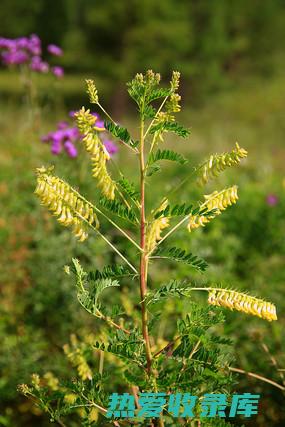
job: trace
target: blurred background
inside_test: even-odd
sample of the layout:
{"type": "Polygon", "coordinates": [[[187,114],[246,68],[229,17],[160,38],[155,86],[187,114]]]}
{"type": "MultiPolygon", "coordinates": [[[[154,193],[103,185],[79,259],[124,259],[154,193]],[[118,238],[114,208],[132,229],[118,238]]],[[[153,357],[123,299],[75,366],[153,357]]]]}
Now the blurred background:
{"type": "MultiPolygon", "coordinates": [[[[94,196],[88,168],[89,164],[74,133],[67,135],[49,133],[75,128],[70,112],[88,104],[84,79],[94,77],[104,103],[115,119],[136,132],[135,109],[128,99],[125,84],[136,73],[151,68],[168,80],[173,69],[181,72],[182,123],[191,127],[192,136],[179,147],[194,166],[209,154],[232,149],[236,141],[250,152],[248,159],[241,168],[231,170],[220,178],[219,184],[225,187],[237,182],[241,191],[239,203],[210,224],[205,230],[197,230],[186,246],[210,262],[208,280],[244,289],[277,305],[279,320],[272,325],[234,313],[227,313],[225,332],[234,342],[235,366],[261,375],[278,383],[279,388],[246,376],[237,376],[236,392],[260,392],[263,398],[260,414],[246,426],[284,426],[285,349],[284,336],[285,184],[285,75],[285,0],[221,0],[217,1],[171,0],[126,0],[101,2],[93,0],[2,0],[0,10],[0,177],[0,257],[1,261],[0,280],[0,426],[15,427],[49,426],[49,418],[17,392],[17,384],[29,381],[31,373],[53,371],[61,378],[68,376],[70,368],[62,350],[71,333],[83,334],[94,325],[76,302],[74,290],[63,272],[63,266],[75,255],[88,265],[99,267],[109,259],[108,250],[101,241],[91,241],[81,246],[40,207],[33,194],[35,182],[34,169],[42,164],[55,163],[58,174],[79,185],[83,192],[94,196]],[[29,42],[29,57],[23,57],[21,48],[29,42]],[[33,33],[39,37],[27,40],[33,33]],[[58,51],[50,46],[61,47],[58,51]]],[[[170,166],[166,173],[170,185],[186,177],[189,169],[170,166]]],[[[158,175],[152,190],[152,199],[159,200],[166,180],[158,175]]],[[[129,164],[118,144],[114,150],[114,159],[122,169],[129,164]]],[[[183,187],[179,197],[183,200],[197,194],[190,183],[183,187]]],[[[179,266],[174,277],[189,277],[189,272],[179,266]]],[[[169,277],[169,270],[157,272],[160,282],[169,277]]],[[[185,236],[178,235],[174,244],[185,246],[185,236]]],[[[106,228],[124,252],[124,245],[106,228]]],[[[136,172],[136,164],[130,167],[130,176],[136,172]]],[[[178,144],[173,139],[168,146],[178,144]]]]}

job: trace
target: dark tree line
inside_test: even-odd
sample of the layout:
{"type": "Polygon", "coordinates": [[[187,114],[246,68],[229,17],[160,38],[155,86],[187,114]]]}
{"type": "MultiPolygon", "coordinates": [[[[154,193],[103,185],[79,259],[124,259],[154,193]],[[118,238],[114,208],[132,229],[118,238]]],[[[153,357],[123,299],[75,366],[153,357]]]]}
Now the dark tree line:
{"type": "Polygon", "coordinates": [[[136,72],[150,67],[167,75],[170,69],[178,69],[183,73],[185,81],[191,81],[192,88],[199,87],[199,91],[208,91],[219,85],[229,77],[244,72],[256,71],[265,73],[273,70],[275,58],[283,50],[282,46],[285,35],[285,0],[178,0],[117,0],[58,0],[54,2],[49,0],[1,0],[0,19],[1,36],[14,37],[35,32],[47,43],[51,42],[58,43],[66,49],[63,63],[70,71],[91,71],[115,82],[128,79],[136,72]]]}

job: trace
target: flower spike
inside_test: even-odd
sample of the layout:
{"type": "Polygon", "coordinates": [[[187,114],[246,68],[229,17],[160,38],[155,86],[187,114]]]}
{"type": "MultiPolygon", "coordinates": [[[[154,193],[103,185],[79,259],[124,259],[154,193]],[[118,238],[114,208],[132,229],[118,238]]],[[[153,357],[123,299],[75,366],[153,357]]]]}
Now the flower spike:
{"type": "Polygon", "coordinates": [[[98,92],[94,82],[92,79],[86,79],[87,88],[87,92],[89,96],[90,100],[91,103],[98,104],[99,101],[98,96],[98,92]]]}
{"type": "MultiPolygon", "coordinates": [[[[149,253],[153,251],[156,246],[156,242],[160,240],[161,240],[161,231],[169,226],[169,219],[166,217],[160,217],[151,222],[151,223],[147,229],[146,238],[146,252],[149,253]]],[[[168,200],[166,199],[154,213],[162,211],[168,206],[168,200]]]]}
{"type": "Polygon", "coordinates": [[[207,184],[209,180],[213,179],[216,177],[227,168],[240,163],[241,159],[247,157],[247,151],[243,148],[240,147],[238,143],[236,143],[236,147],[230,152],[221,154],[217,154],[213,155],[203,164],[198,168],[199,172],[197,180],[197,184],[201,186],[207,184]]]}
{"type": "Polygon", "coordinates": [[[263,318],[269,321],[277,320],[276,309],[275,305],[271,303],[262,300],[245,294],[230,290],[217,289],[209,290],[208,303],[212,305],[224,307],[234,310],[240,311],[249,314],[263,318]]]}
{"type": "Polygon", "coordinates": [[[105,197],[111,200],[115,199],[115,192],[116,186],[114,182],[111,178],[107,170],[106,163],[110,158],[110,156],[104,145],[100,139],[97,133],[98,128],[96,128],[96,117],[91,114],[89,110],[85,110],[84,107],[76,114],[77,124],[80,131],[84,135],[83,139],[86,149],[91,155],[93,177],[97,178],[98,182],[98,186],[101,190],[105,197]]]}
{"type": "Polygon", "coordinates": [[[52,168],[45,169],[44,167],[37,169],[37,186],[35,192],[41,200],[42,205],[46,206],[57,218],[60,224],[67,227],[72,227],[73,234],[82,242],[87,239],[88,235],[86,228],[86,224],[93,226],[94,222],[96,228],[99,228],[99,222],[93,208],[81,198],[79,194],[66,183],[56,176],[52,176],[52,168]]]}
{"type": "Polygon", "coordinates": [[[206,207],[208,211],[215,210],[215,212],[211,215],[190,215],[189,218],[188,228],[189,232],[201,226],[203,226],[218,215],[223,211],[229,206],[236,203],[238,197],[237,190],[237,186],[235,185],[220,192],[215,191],[209,195],[204,195],[205,201],[200,208],[206,207]]]}

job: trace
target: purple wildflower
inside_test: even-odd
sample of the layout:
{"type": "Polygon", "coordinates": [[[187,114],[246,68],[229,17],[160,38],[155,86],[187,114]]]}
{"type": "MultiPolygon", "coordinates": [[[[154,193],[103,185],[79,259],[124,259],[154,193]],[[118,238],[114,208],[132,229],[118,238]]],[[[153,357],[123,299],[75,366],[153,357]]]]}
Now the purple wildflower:
{"type": "Polygon", "coordinates": [[[33,56],[30,65],[31,70],[42,73],[47,73],[49,70],[49,66],[47,62],[43,61],[42,60],[40,56],[33,56]]]}
{"type": "Polygon", "coordinates": [[[269,206],[273,206],[277,205],[279,200],[277,196],[274,194],[268,194],[268,196],[266,198],[266,202],[269,206]]]}
{"type": "Polygon", "coordinates": [[[73,143],[77,141],[80,137],[78,129],[74,127],[69,127],[69,123],[63,121],[58,124],[57,130],[53,132],[49,132],[48,134],[43,136],[41,139],[44,143],[51,142],[51,150],[52,154],[56,155],[60,154],[63,148],[69,156],[73,158],[77,156],[77,150],[73,143]]]}
{"type": "Polygon", "coordinates": [[[69,126],[68,122],[64,121],[60,121],[58,124],[57,129],[60,130],[68,128],[69,126]]]}
{"type": "Polygon", "coordinates": [[[60,140],[58,139],[56,139],[52,138],[52,143],[51,150],[52,154],[57,155],[62,151],[62,145],[60,140]]]}
{"type": "MultiPolygon", "coordinates": [[[[82,137],[77,127],[73,126],[70,126],[68,122],[64,121],[60,121],[57,126],[57,128],[54,132],[50,132],[46,135],[42,136],[41,141],[45,143],[51,143],[51,150],[52,154],[56,155],[60,154],[63,149],[67,153],[69,157],[73,158],[77,156],[78,152],[75,143],[80,142],[82,137]]],[[[118,149],[117,145],[110,140],[104,138],[104,133],[99,132],[101,136],[102,135],[101,139],[106,149],[111,156],[117,153],[118,149]]],[[[92,113],[97,119],[94,127],[99,127],[103,132],[104,128],[104,124],[97,113],[92,113]]],[[[75,111],[70,111],[69,114],[70,118],[75,116],[75,111]]]]}
{"type": "Polygon", "coordinates": [[[58,66],[53,66],[51,70],[54,75],[58,78],[62,78],[64,75],[64,69],[62,67],[58,66]]]}
{"type": "Polygon", "coordinates": [[[12,47],[14,44],[12,40],[10,39],[5,38],[1,37],[0,38],[0,49],[8,49],[12,48],[12,47]]]}
{"type": "Polygon", "coordinates": [[[107,139],[103,141],[104,145],[106,149],[110,155],[111,156],[117,153],[118,151],[118,147],[113,141],[109,140],[108,141],[107,139]]]}
{"type": "Polygon", "coordinates": [[[41,41],[39,37],[35,34],[33,34],[30,36],[29,43],[29,47],[28,47],[30,52],[34,55],[41,55],[42,51],[41,45],[41,41]]]}
{"type": "Polygon", "coordinates": [[[103,131],[104,129],[105,131],[104,122],[105,121],[98,119],[100,120],[97,120],[95,124],[96,128],[97,128],[103,131]]]}
{"type": "Polygon", "coordinates": [[[77,150],[73,143],[71,141],[67,141],[64,143],[64,147],[68,155],[72,158],[76,157],[78,153],[77,154],[77,150]]]}
{"type": "MultiPolygon", "coordinates": [[[[20,65],[26,63],[33,72],[46,73],[50,70],[49,64],[42,59],[42,52],[41,39],[35,34],[33,34],[28,37],[21,37],[14,39],[8,39],[0,36],[0,59],[6,66],[15,65],[20,65]]],[[[58,56],[62,54],[62,49],[55,45],[48,45],[48,51],[52,54],[58,56]]],[[[54,66],[50,71],[57,77],[61,77],[65,74],[63,68],[59,66],[54,66]]]]}
{"type": "Polygon", "coordinates": [[[104,121],[100,119],[100,118],[99,114],[95,112],[91,112],[91,113],[95,118],[96,116],[96,120],[95,127],[103,131],[104,129],[105,131],[104,125],[104,121]]]}
{"type": "Polygon", "coordinates": [[[28,61],[29,58],[27,53],[23,51],[16,51],[12,50],[14,51],[7,51],[2,54],[2,59],[5,65],[17,65],[22,64],[28,61]]]}
{"type": "Polygon", "coordinates": [[[79,140],[81,137],[81,135],[77,127],[68,127],[70,128],[66,129],[65,136],[65,138],[70,139],[68,140],[74,141],[79,140]]]}
{"type": "Polygon", "coordinates": [[[21,37],[17,39],[15,39],[14,43],[15,41],[15,46],[20,49],[25,49],[29,50],[30,44],[30,42],[28,38],[26,37],[21,37]]]}
{"type": "Polygon", "coordinates": [[[48,143],[52,140],[53,134],[53,132],[49,132],[48,134],[44,135],[41,137],[41,141],[44,143],[48,143]]]}
{"type": "Polygon", "coordinates": [[[63,54],[63,50],[58,46],[54,44],[49,44],[47,47],[48,52],[53,55],[57,56],[61,56],[63,54]]]}

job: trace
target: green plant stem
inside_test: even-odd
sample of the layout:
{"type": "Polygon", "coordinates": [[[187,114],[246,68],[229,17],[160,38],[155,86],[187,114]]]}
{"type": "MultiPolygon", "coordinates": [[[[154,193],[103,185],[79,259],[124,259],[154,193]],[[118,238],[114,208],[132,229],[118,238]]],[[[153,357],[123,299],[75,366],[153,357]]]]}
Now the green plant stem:
{"type": "MultiPolygon", "coordinates": [[[[71,189],[76,195],[93,209],[100,214],[116,228],[135,246],[141,251],[142,251],[140,246],[122,229],[110,218],[103,212],[89,201],[83,196],[74,188],[63,180],[60,180],[63,182],[68,185],[71,189]]],[[[59,197],[64,201],[64,197],[59,196],[59,197]]],[[[81,217],[81,219],[82,219],[86,222],[85,218],[81,217]]],[[[76,211],[76,215],[81,216],[77,213],[76,211]]],[[[87,220],[88,225],[90,226],[90,225],[87,220]]],[[[98,231],[97,228],[96,231],[98,231]]]]}
{"type": "Polygon", "coordinates": [[[130,335],[131,332],[128,330],[124,328],[116,323],[110,318],[105,316],[97,309],[97,314],[95,314],[97,317],[105,321],[111,326],[117,329],[122,331],[127,334],[130,335]]]}
{"type": "Polygon", "coordinates": [[[145,252],[145,229],[146,225],[145,212],[145,173],[144,150],[144,121],[141,117],[140,134],[140,179],[141,201],[141,210],[140,227],[141,247],[142,251],[140,259],[140,285],[141,303],[142,325],[142,330],[145,343],[146,356],[147,362],[147,371],[150,376],[151,372],[151,367],[152,359],[150,343],[148,329],[148,318],[146,306],[145,302],[145,298],[147,293],[147,272],[148,260],[147,255],[145,252]]]}
{"type": "Polygon", "coordinates": [[[81,215],[77,212],[76,211],[76,215],[82,220],[90,226],[96,233],[100,235],[105,242],[115,251],[136,274],[138,274],[138,272],[136,269],[124,256],[106,237],[95,227],[91,224],[81,215]]]}
{"type": "Polygon", "coordinates": [[[122,229],[113,221],[110,218],[97,208],[95,206],[95,210],[103,216],[116,228],[126,237],[129,241],[141,251],[141,248],[128,234],[122,229]]]}
{"type": "MultiPolygon", "coordinates": [[[[103,407],[99,405],[93,401],[91,401],[82,393],[81,392],[81,397],[89,403],[84,405],[74,405],[73,408],[80,407],[92,406],[101,411],[104,416],[107,412],[107,410],[103,407]]],[[[119,427],[120,427],[120,424],[117,422],[119,421],[110,420],[110,422],[112,422],[114,426],[119,427]]],[[[124,422],[123,420],[122,422],[124,422]]]]}
{"type": "MultiPolygon", "coordinates": [[[[159,245],[168,237],[179,228],[187,219],[188,221],[189,215],[188,215],[185,217],[179,222],[166,234],[165,234],[161,240],[159,240],[156,247],[159,245]]],[[[201,209],[205,206],[213,199],[217,197],[221,194],[222,194],[224,190],[223,190],[218,193],[214,195],[201,204],[200,209],[201,209]]]]}
{"type": "Polygon", "coordinates": [[[107,238],[98,230],[94,227],[93,227],[97,232],[110,247],[124,260],[135,273],[138,273],[136,269],[124,256],[107,238]]]}
{"type": "Polygon", "coordinates": [[[283,391],[283,392],[285,391],[285,387],[267,378],[257,374],[250,372],[246,371],[242,369],[232,367],[228,367],[230,371],[238,373],[247,375],[247,376],[255,378],[259,380],[267,383],[283,391]]]}
{"type": "Polygon", "coordinates": [[[166,102],[169,97],[169,96],[170,95],[166,96],[160,106],[151,122],[146,131],[144,135],[143,136],[144,140],[145,139],[149,132],[158,114],[159,114],[166,102]]]}
{"type": "Polygon", "coordinates": [[[62,427],[67,427],[66,424],[65,424],[59,419],[57,419],[56,422],[62,427]]]}
{"type": "Polygon", "coordinates": [[[102,377],[104,366],[104,352],[100,350],[99,351],[99,373],[102,377]]]}
{"type": "Polygon", "coordinates": [[[158,241],[157,246],[160,244],[169,236],[174,232],[175,232],[177,228],[185,222],[188,218],[188,217],[189,216],[185,217],[178,223],[164,236],[163,237],[162,239],[158,241]]]}
{"type": "MultiPolygon", "coordinates": [[[[97,308],[95,313],[90,310],[87,310],[81,302],[79,301],[83,308],[89,312],[91,314],[102,320],[103,320],[109,325],[117,329],[122,331],[127,334],[130,335],[131,332],[116,323],[110,318],[106,316],[97,308]]],[[[85,289],[82,280],[80,280],[80,287],[83,292],[85,292],[85,289]]]]}
{"type": "Polygon", "coordinates": [[[285,378],[283,373],[281,369],[280,371],[278,368],[279,366],[277,361],[275,357],[271,354],[269,349],[267,345],[261,340],[260,339],[261,346],[262,348],[268,356],[272,364],[278,373],[280,378],[281,378],[282,383],[285,387],[285,378]]]}

